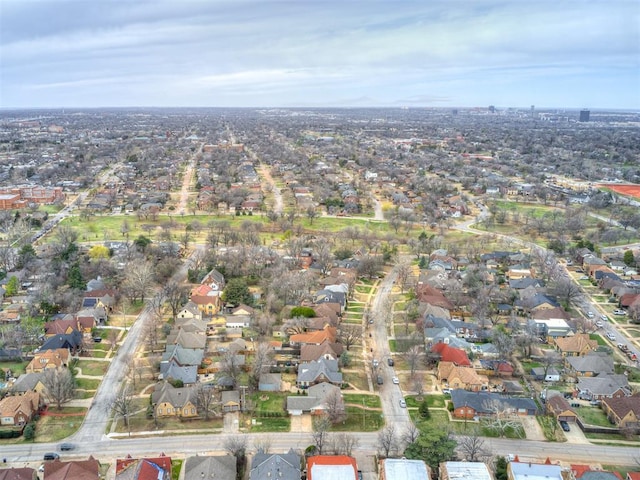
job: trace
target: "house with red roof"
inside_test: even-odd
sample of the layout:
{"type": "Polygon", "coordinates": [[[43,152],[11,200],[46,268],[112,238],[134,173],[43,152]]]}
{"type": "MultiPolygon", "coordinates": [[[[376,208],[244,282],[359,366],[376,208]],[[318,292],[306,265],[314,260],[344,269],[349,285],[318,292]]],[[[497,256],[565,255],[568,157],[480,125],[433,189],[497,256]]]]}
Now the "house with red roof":
{"type": "Polygon", "coordinates": [[[307,480],[358,480],[358,472],[356,460],[352,457],[344,455],[318,455],[307,458],[307,480]]]}
{"type": "Polygon", "coordinates": [[[471,362],[468,357],[464,350],[452,347],[445,343],[437,343],[431,348],[431,352],[439,354],[441,361],[450,362],[457,366],[464,366],[471,367],[471,362]]]}

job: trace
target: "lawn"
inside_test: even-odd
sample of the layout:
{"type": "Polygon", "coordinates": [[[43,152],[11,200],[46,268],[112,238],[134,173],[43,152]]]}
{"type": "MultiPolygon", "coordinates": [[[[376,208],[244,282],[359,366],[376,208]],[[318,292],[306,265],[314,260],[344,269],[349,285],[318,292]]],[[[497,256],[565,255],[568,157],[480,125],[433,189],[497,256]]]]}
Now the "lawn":
{"type": "Polygon", "coordinates": [[[406,396],[405,399],[408,407],[416,408],[422,403],[423,399],[427,399],[427,405],[431,408],[444,408],[446,399],[444,395],[423,395],[421,396],[406,396]]]}
{"type": "Polygon", "coordinates": [[[547,441],[551,441],[560,442],[566,441],[566,438],[562,432],[555,417],[548,415],[537,415],[536,419],[541,427],[547,441]]]}
{"type": "Polygon", "coordinates": [[[598,346],[604,346],[608,345],[607,342],[601,335],[597,334],[589,334],[590,341],[591,340],[596,340],[598,344],[598,346]]]}
{"type": "Polygon", "coordinates": [[[591,425],[601,426],[606,427],[611,427],[613,426],[609,421],[604,413],[600,408],[588,407],[583,406],[583,407],[575,409],[578,414],[584,423],[591,425]]]}
{"type": "Polygon", "coordinates": [[[356,293],[370,294],[374,289],[373,287],[361,285],[356,285],[355,288],[356,293]]]}
{"type": "Polygon", "coordinates": [[[77,388],[84,390],[91,390],[96,391],[102,380],[98,379],[76,378],[76,384],[77,388]]]}
{"type": "Polygon", "coordinates": [[[368,390],[368,383],[366,375],[364,375],[362,371],[360,372],[355,372],[343,371],[343,382],[351,384],[358,390],[368,390]]]}
{"type": "MultiPolygon", "coordinates": [[[[55,442],[63,439],[75,433],[81,425],[84,418],[84,414],[71,416],[55,416],[45,415],[41,416],[37,423],[35,442],[55,442]]],[[[52,413],[73,413],[86,412],[85,408],[63,407],[59,412],[52,408],[52,413]]]]}
{"type": "Polygon", "coordinates": [[[378,395],[348,394],[344,393],[343,396],[345,403],[350,404],[358,405],[359,406],[363,405],[370,408],[381,408],[381,401],[378,395]]]}
{"type": "Polygon", "coordinates": [[[284,414],[287,394],[279,392],[259,392],[254,394],[250,397],[255,406],[255,412],[258,417],[261,412],[280,412],[284,414]]]}
{"type": "Polygon", "coordinates": [[[291,422],[290,417],[286,416],[287,417],[278,417],[268,418],[262,417],[254,419],[256,423],[255,424],[251,424],[250,429],[251,432],[290,432],[291,422]]]}
{"type": "Polygon", "coordinates": [[[183,460],[179,459],[172,458],[171,463],[172,471],[171,476],[171,480],[178,480],[180,477],[181,470],[182,468],[183,460]]]}
{"type": "Polygon", "coordinates": [[[384,419],[381,411],[374,411],[364,410],[358,407],[347,406],[347,420],[332,426],[331,431],[375,431],[381,428],[384,424],[384,419]]]}
{"type": "Polygon", "coordinates": [[[28,362],[0,362],[0,369],[5,370],[3,371],[11,370],[12,374],[15,378],[24,373],[28,362]]]}
{"type": "Polygon", "coordinates": [[[110,364],[109,362],[94,361],[88,360],[78,360],[73,367],[80,368],[82,375],[95,376],[99,377],[103,376],[106,372],[110,364]]]}

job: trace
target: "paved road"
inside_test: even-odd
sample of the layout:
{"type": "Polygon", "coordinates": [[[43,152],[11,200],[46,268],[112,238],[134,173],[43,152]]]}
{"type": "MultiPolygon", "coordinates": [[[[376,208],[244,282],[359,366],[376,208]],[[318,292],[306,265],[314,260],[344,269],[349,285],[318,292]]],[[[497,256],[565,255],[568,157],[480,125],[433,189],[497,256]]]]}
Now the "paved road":
{"type": "Polygon", "coordinates": [[[370,346],[367,368],[372,369],[372,376],[374,383],[379,390],[385,422],[393,424],[401,432],[411,420],[406,408],[399,407],[403,396],[400,386],[392,383],[392,379],[395,375],[395,370],[386,363],[391,356],[389,347],[386,320],[392,315],[384,310],[389,308],[389,301],[393,285],[397,277],[396,266],[379,284],[376,295],[372,302],[371,313],[374,323],[368,329],[372,336],[369,340],[370,346]],[[382,386],[376,385],[376,379],[378,375],[382,377],[384,382],[382,386]],[[373,367],[373,358],[379,362],[378,367],[373,367]]]}
{"type": "MultiPolygon", "coordinates": [[[[128,453],[134,456],[157,455],[161,452],[171,455],[191,455],[207,453],[224,453],[224,441],[230,436],[225,434],[213,434],[209,435],[183,435],[175,437],[129,438],[120,440],[106,439],[94,439],[81,443],[75,451],[61,454],[61,459],[84,458],[90,454],[98,458],[113,461],[113,457],[122,457],[128,453]]],[[[563,444],[524,440],[502,439],[485,439],[485,445],[489,451],[497,455],[517,454],[525,459],[537,458],[543,460],[547,457],[564,461],[588,463],[600,462],[612,465],[636,465],[640,455],[640,449],[631,447],[563,444]]],[[[269,437],[272,451],[285,451],[291,448],[302,451],[313,442],[309,433],[279,433],[277,434],[246,434],[249,450],[257,438],[269,437]]],[[[55,450],[55,445],[47,444],[24,444],[20,445],[3,445],[2,454],[10,464],[41,460],[44,453],[55,450]]],[[[377,432],[357,433],[359,444],[355,451],[372,454],[376,452],[377,432]]]]}

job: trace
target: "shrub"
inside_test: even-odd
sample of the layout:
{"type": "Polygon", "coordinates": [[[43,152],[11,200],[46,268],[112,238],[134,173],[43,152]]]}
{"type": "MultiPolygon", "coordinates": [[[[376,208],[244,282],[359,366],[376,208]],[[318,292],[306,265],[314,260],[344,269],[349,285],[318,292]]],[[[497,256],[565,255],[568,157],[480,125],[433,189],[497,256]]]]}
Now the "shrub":
{"type": "Polygon", "coordinates": [[[25,440],[32,440],[35,438],[36,426],[33,422],[30,422],[25,428],[23,433],[25,440]]]}

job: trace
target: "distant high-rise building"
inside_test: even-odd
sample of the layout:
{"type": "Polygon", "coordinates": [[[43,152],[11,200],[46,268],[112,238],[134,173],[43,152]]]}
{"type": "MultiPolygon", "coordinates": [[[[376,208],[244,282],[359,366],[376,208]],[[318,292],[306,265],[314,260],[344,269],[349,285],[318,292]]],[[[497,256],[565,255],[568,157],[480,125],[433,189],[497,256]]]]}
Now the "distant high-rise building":
{"type": "Polygon", "coordinates": [[[580,111],[579,121],[582,122],[588,122],[590,118],[590,110],[587,110],[585,109],[580,111]]]}
{"type": "Polygon", "coordinates": [[[489,112],[494,113],[495,113],[495,106],[491,105],[488,107],[489,111],[489,112]]]}

